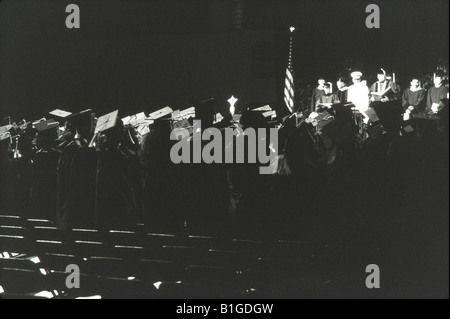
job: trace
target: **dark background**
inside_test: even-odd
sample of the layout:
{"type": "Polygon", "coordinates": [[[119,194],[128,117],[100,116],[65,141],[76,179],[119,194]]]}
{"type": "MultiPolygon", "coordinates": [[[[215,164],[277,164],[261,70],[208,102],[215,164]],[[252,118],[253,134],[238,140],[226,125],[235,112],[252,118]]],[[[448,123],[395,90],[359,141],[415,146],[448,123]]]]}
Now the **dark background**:
{"type": "Polygon", "coordinates": [[[448,16],[449,4],[448,0],[368,1],[267,1],[245,0],[242,19],[236,18],[232,0],[107,1],[3,0],[0,4],[0,105],[2,118],[9,115],[34,119],[57,107],[71,111],[92,108],[101,114],[117,108],[125,115],[144,111],[148,112],[167,105],[175,109],[186,107],[201,99],[215,97],[219,104],[226,105],[226,99],[233,94],[239,98],[241,109],[247,104],[281,103],[283,99],[284,72],[287,62],[289,34],[288,29],[290,25],[296,26],[294,52],[294,63],[297,79],[304,84],[314,84],[318,75],[326,75],[330,81],[350,64],[363,65],[363,70],[374,80],[376,70],[383,66],[388,72],[395,72],[399,82],[406,86],[410,76],[433,72],[440,57],[448,58],[448,16]],[[371,3],[379,4],[381,12],[381,29],[366,29],[366,6],[371,3]],[[70,2],[80,6],[81,29],[67,29],[65,8],[70,2]]]}

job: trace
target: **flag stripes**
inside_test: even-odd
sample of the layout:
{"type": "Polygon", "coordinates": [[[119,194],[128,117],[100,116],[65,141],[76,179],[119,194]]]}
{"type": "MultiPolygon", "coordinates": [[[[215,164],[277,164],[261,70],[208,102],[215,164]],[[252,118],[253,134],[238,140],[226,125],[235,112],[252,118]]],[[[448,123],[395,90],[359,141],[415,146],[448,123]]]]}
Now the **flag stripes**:
{"type": "Polygon", "coordinates": [[[292,57],[292,46],[293,48],[292,41],[293,43],[292,32],[296,29],[292,27],[290,29],[291,32],[290,37],[289,54],[289,58],[288,65],[286,71],[285,83],[284,94],[284,100],[287,107],[291,113],[294,112],[295,97],[294,90],[294,78],[293,74],[292,57]]]}
{"type": "Polygon", "coordinates": [[[294,79],[292,74],[288,67],[286,70],[285,86],[284,93],[284,100],[290,112],[293,112],[294,108],[294,79]]]}

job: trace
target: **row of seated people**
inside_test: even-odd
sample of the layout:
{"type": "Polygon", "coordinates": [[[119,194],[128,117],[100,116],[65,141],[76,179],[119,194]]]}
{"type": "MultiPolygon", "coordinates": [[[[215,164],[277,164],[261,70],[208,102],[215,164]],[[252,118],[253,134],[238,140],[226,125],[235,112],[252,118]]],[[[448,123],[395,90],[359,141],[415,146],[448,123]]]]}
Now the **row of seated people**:
{"type": "MultiPolygon", "coordinates": [[[[427,90],[420,86],[420,82],[418,78],[411,78],[410,87],[401,92],[400,86],[382,69],[377,75],[378,81],[372,84],[369,89],[366,81],[362,79],[363,75],[360,71],[356,71],[351,74],[353,85],[347,86],[345,78],[339,77],[336,83],[337,89],[332,93],[332,84],[326,81],[322,77],[318,82],[319,86],[315,88],[311,100],[311,111],[322,111],[326,108],[330,108],[332,104],[341,103],[352,103],[356,109],[364,115],[373,102],[385,102],[400,99],[405,112],[408,116],[421,113],[436,114],[445,107],[442,100],[448,98],[449,90],[448,86],[443,85],[444,76],[437,74],[434,78],[434,86],[427,90]]],[[[370,119],[365,115],[366,122],[370,119]]]]}

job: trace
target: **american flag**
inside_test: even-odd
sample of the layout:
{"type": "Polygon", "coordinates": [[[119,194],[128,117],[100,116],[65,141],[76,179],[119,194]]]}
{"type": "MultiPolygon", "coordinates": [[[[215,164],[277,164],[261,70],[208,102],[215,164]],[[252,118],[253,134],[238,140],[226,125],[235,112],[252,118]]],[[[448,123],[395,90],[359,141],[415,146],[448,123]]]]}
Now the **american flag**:
{"type": "Polygon", "coordinates": [[[291,32],[290,37],[289,58],[288,65],[286,71],[285,83],[284,96],[284,100],[287,107],[291,113],[294,111],[294,102],[295,104],[294,86],[293,67],[292,60],[292,43],[293,41],[292,34],[295,29],[296,28],[292,27],[290,29],[291,32]]]}

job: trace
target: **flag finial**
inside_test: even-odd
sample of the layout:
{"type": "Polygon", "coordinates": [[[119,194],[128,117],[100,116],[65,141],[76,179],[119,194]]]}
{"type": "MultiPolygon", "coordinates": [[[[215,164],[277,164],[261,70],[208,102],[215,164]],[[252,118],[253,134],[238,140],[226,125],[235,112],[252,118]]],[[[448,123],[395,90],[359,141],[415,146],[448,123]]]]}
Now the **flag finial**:
{"type": "Polygon", "coordinates": [[[234,106],[238,99],[236,98],[232,95],[227,101],[229,102],[230,106],[230,108],[229,109],[231,114],[234,115],[235,111],[235,107],[234,106]]]}

